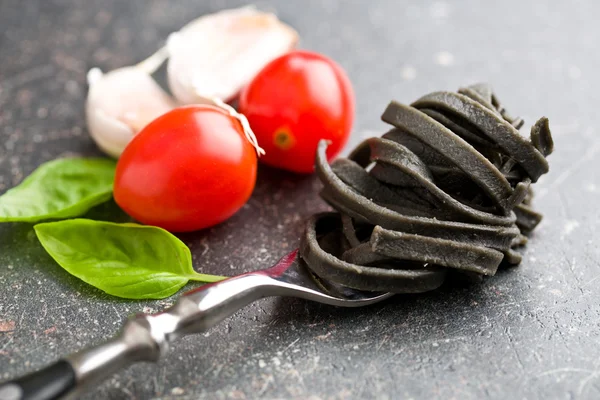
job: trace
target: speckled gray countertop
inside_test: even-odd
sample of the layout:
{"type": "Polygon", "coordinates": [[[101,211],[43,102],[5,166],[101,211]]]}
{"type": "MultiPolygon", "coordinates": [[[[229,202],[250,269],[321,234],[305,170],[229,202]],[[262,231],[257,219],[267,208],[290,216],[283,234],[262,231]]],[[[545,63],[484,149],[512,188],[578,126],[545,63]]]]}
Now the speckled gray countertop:
{"type": "MultiPolygon", "coordinates": [[[[111,379],[89,394],[86,399],[338,399],[453,398],[600,399],[600,112],[599,79],[600,1],[412,1],[284,1],[257,1],[262,8],[274,10],[301,33],[303,46],[329,54],[346,68],[356,88],[358,113],[352,143],[387,129],[378,118],[390,98],[407,103],[432,90],[451,89],[481,80],[490,81],[511,112],[522,115],[529,124],[541,115],[549,116],[557,150],[550,158],[551,172],[538,183],[536,206],[547,215],[529,243],[523,264],[474,286],[448,286],[427,295],[401,296],[366,309],[344,310],[293,299],[268,299],[255,303],[203,335],[184,338],[159,365],[136,365],[111,379]]],[[[44,161],[70,154],[99,155],[86,131],[83,109],[86,70],[95,65],[105,70],[137,62],[155,50],[160,40],[197,15],[243,3],[239,1],[84,1],[68,0],[35,1],[1,0],[0,5],[0,193],[14,185],[44,161]]],[[[112,336],[129,313],[160,310],[174,301],[131,302],[109,297],[64,272],[46,255],[27,224],[0,225],[0,379],[12,377],[51,362],[62,355],[112,336]]],[[[196,268],[210,273],[235,274],[270,265],[297,244],[303,221],[314,211],[327,208],[318,197],[319,181],[263,168],[254,194],[247,206],[231,220],[209,231],[182,236],[192,249],[196,268]]],[[[101,217],[122,218],[110,203],[92,212],[101,217]]]]}

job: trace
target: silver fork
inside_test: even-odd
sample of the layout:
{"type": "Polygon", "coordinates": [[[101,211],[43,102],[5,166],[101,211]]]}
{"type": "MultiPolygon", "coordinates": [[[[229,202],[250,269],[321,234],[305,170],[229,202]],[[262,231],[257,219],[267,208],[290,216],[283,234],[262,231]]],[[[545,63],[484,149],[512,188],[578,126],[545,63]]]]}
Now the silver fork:
{"type": "Polygon", "coordinates": [[[186,293],[170,308],[155,314],[137,314],[126,322],[120,334],[105,343],[74,353],[39,371],[0,385],[0,400],[48,400],[81,393],[84,389],[102,381],[123,368],[140,361],[155,362],[167,352],[170,344],[185,335],[203,332],[250,303],[261,298],[273,296],[291,296],[336,306],[355,307],[370,305],[391,297],[392,293],[376,293],[353,290],[320,280],[310,272],[295,250],[284,257],[271,268],[248,273],[204,286],[186,293]]]}

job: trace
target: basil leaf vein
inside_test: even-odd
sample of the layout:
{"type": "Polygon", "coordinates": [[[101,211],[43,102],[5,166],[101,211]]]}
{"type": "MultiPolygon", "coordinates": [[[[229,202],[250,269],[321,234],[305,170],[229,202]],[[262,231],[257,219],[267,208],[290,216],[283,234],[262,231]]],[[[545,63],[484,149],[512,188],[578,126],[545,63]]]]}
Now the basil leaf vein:
{"type": "Polygon", "coordinates": [[[34,229],[42,245],[57,263],[68,272],[89,284],[111,295],[132,299],[158,299],[171,296],[191,280],[206,282],[215,282],[226,278],[219,276],[200,274],[193,269],[190,249],[175,236],[161,228],[130,223],[121,224],[83,219],[72,219],[62,221],[37,224],[34,229]]]}
{"type": "Polygon", "coordinates": [[[36,222],[48,219],[61,219],[79,216],[83,214],[93,207],[109,200],[112,195],[116,163],[112,160],[97,158],[64,158],[45,163],[40,166],[19,185],[9,190],[0,197],[0,222],[36,222]]]}

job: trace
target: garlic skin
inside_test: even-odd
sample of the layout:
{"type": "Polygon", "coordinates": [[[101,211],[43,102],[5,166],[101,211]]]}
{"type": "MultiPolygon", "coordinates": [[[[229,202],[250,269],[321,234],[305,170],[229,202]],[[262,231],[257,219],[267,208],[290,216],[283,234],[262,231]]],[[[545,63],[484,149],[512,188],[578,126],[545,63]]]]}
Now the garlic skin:
{"type": "Polygon", "coordinates": [[[298,43],[298,35],[296,31],[279,20],[274,14],[261,12],[252,7],[242,7],[218,12],[200,17],[169,37],[166,45],[169,56],[167,71],[169,87],[175,98],[182,104],[213,103],[210,99],[217,98],[227,102],[233,99],[248,82],[269,62],[292,49],[298,43]]]}
{"type": "Polygon", "coordinates": [[[176,107],[176,103],[152,78],[146,71],[136,66],[131,66],[114,70],[104,74],[98,69],[91,69],[88,74],[89,91],[86,103],[86,114],[88,130],[96,143],[103,151],[114,158],[118,158],[135,135],[154,119],[176,107]]]}

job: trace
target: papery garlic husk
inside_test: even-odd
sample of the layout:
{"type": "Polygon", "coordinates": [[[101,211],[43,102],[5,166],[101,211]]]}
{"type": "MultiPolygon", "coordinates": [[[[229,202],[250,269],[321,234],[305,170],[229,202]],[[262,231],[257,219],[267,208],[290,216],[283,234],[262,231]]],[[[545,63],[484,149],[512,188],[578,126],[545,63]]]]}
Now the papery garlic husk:
{"type": "Polygon", "coordinates": [[[118,158],[135,135],[154,119],[176,107],[176,103],[154,80],[148,73],[141,68],[133,66],[114,70],[104,74],[98,69],[92,69],[88,74],[89,89],[86,106],[86,113],[88,130],[96,143],[104,152],[113,157],[118,158]]]}
{"type": "Polygon", "coordinates": [[[187,25],[180,31],[171,35],[167,43],[169,58],[167,70],[169,87],[175,98],[182,104],[211,103],[212,97],[227,101],[232,100],[251,79],[269,62],[292,49],[298,43],[298,35],[296,31],[282,22],[273,14],[259,11],[251,6],[222,11],[201,17],[187,25]]]}

